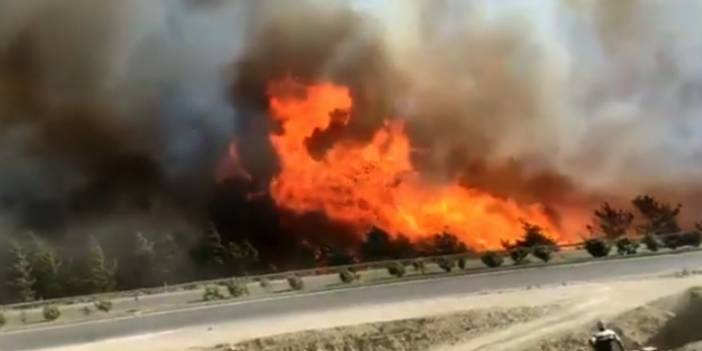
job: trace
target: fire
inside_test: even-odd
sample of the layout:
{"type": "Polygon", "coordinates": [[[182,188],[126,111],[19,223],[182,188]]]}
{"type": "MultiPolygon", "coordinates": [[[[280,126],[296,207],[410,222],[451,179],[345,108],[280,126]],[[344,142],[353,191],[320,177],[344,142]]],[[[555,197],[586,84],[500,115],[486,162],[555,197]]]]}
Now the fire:
{"type": "Polygon", "coordinates": [[[550,236],[558,239],[560,235],[540,204],[524,206],[510,200],[496,197],[482,191],[459,185],[457,181],[446,184],[436,184],[425,180],[414,169],[410,160],[411,144],[401,120],[388,120],[369,142],[340,141],[333,145],[320,157],[312,157],[305,143],[318,130],[323,132],[335,124],[347,125],[353,104],[349,91],[346,87],[325,83],[308,86],[295,86],[302,94],[293,95],[280,93],[296,83],[289,81],[271,86],[269,104],[271,114],[281,125],[280,131],[270,133],[269,137],[280,160],[281,170],[270,184],[270,192],[277,205],[301,213],[322,210],[331,220],[347,222],[362,233],[374,225],[394,234],[404,234],[413,239],[445,231],[455,234],[469,246],[479,249],[500,248],[502,240],[516,240],[521,236],[522,220],[542,226],[550,236]]]}

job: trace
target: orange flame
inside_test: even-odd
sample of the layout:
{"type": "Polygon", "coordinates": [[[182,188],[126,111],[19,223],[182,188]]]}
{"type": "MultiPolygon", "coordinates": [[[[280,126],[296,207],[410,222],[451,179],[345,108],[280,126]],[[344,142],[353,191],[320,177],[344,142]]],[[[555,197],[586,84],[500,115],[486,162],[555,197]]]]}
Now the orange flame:
{"type": "Polygon", "coordinates": [[[551,237],[560,238],[558,232],[540,204],[522,206],[511,200],[502,199],[476,189],[470,189],[453,182],[449,184],[434,184],[422,179],[421,175],[413,169],[410,159],[411,144],[401,120],[388,120],[369,142],[339,141],[326,151],[324,155],[316,159],[309,152],[306,142],[316,130],[326,130],[334,123],[347,124],[353,104],[348,88],[327,83],[297,88],[305,93],[293,96],[280,93],[286,86],[290,88],[291,81],[270,86],[270,113],[281,125],[281,130],[270,134],[270,139],[280,159],[281,171],[270,184],[270,192],[278,206],[298,212],[323,211],[331,220],[347,222],[362,233],[374,225],[393,234],[404,234],[414,240],[429,235],[446,231],[454,234],[471,247],[478,249],[500,248],[502,240],[512,241],[521,238],[522,220],[541,226],[551,237]]]}

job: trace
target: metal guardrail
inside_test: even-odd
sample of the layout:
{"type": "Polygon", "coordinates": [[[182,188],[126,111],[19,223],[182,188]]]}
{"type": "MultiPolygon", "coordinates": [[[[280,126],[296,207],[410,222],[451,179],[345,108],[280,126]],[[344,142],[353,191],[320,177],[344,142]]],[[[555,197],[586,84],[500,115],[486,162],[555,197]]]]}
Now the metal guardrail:
{"type": "MultiPolygon", "coordinates": [[[[28,309],[49,304],[71,304],[147,295],[165,294],[171,292],[196,289],[202,286],[223,284],[234,279],[239,279],[245,282],[251,282],[263,280],[273,281],[286,279],[292,276],[305,277],[333,274],[337,274],[341,271],[347,269],[358,272],[378,268],[385,269],[392,263],[398,262],[407,265],[417,261],[436,262],[442,259],[456,260],[463,259],[477,261],[481,260],[481,254],[474,252],[466,252],[457,254],[428,256],[400,259],[393,259],[344,265],[320,267],[315,268],[244,276],[236,276],[153,287],[94,294],[74,296],[4,305],[0,305],[0,309],[28,309]]],[[[549,246],[555,248],[555,252],[570,252],[583,249],[587,240],[596,239],[604,240],[610,244],[615,244],[616,240],[600,238],[585,239],[581,242],[572,243],[549,246]]],[[[496,268],[482,267],[466,270],[466,273],[478,273],[492,271],[496,268]]],[[[657,240],[690,232],[673,233],[656,235],[657,240]]],[[[509,254],[509,249],[493,251],[505,256],[509,254]]],[[[635,240],[643,239],[645,235],[628,237],[635,240]]]]}

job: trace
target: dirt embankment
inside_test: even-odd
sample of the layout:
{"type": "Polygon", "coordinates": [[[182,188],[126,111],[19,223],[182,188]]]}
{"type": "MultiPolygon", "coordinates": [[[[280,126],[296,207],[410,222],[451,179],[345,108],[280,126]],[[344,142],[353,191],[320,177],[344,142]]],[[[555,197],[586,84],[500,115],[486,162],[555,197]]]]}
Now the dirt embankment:
{"type": "Polygon", "coordinates": [[[366,324],[357,326],[343,327],[279,335],[270,337],[258,338],[233,345],[220,345],[211,350],[292,351],[322,350],[329,351],[383,351],[388,350],[423,351],[439,345],[449,345],[459,343],[477,335],[499,329],[512,324],[528,322],[545,316],[553,312],[559,306],[546,306],[488,309],[471,311],[423,318],[408,319],[397,321],[366,324]]]}
{"type": "MultiPolygon", "coordinates": [[[[611,323],[612,327],[620,334],[627,350],[635,350],[647,346],[656,347],[660,350],[702,351],[702,297],[702,288],[693,288],[681,294],[676,294],[636,308],[617,317],[611,323]]],[[[526,351],[587,351],[591,350],[587,344],[588,335],[587,330],[580,330],[570,332],[544,340],[535,346],[527,349],[526,351]]]]}

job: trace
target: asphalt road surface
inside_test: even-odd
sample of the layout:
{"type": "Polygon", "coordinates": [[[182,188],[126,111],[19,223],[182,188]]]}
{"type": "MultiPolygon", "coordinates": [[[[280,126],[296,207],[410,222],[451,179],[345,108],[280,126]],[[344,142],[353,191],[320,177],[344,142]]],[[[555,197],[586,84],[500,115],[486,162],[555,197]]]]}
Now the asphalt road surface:
{"type": "Polygon", "coordinates": [[[440,297],[485,291],[541,285],[623,278],[631,275],[661,273],[671,271],[702,268],[702,251],[678,254],[617,260],[610,260],[580,264],[547,267],[471,275],[456,276],[318,293],[297,295],[245,302],[204,306],[139,316],[38,328],[0,333],[0,350],[30,350],[63,345],[90,342],[104,339],[135,335],[201,325],[210,325],[222,322],[264,317],[284,316],[302,311],[326,310],[357,305],[377,304],[440,297]]]}

